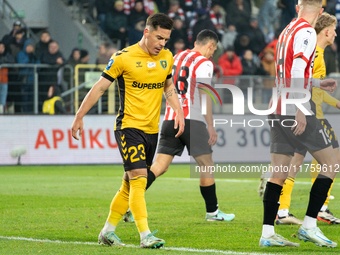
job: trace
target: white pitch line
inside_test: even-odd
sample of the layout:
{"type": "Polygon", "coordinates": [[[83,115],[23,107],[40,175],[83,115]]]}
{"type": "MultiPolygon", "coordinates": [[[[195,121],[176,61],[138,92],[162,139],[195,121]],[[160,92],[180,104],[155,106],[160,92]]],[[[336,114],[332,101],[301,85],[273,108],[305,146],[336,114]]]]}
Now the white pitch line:
{"type": "MultiPolygon", "coordinates": [[[[215,181],[218,182],[222,182],[239,183],[258,183],[260,182],[260,178],[255,180],[251,180],[235,179],[222,179],[216,178],[215,181]]],[[[167,180],[174,180],[191,181],[198,181],[196,180],[200,178],[189,178],[171,177],[159,177],[159,178],[167,180]]],[[[311,185],[311,182],[309,182],[295,181],[295,184],[311,185]]],[[[340,183],[335,183],[332,185],[340,185],[340,183]]],[[[121,178],[120,176],[119,178],[121,178]]]]}
{"type": "MultiPolygon", "coordinates": [[[[182,251],[186,252],[207,253],[213,253],[235,255],[274,255],[276,254],[270,253],[254,253],[242,252],[226,251],[210,249],[199,249],[180,247],[163,247],[160,249],[167,250],[182,251]]],[[[92,245],[99,245],[98,243],[92,242],[67,241],[54,240],[44,239],[39,239],[20,237],[10,237],[0,236],[0,239],[13,240],[27,241],[36,242],[57,243],[62,244],[71,244],[92,245]]],[[[140,248],[140,246],[132,245],[126,245],[126,247],[135,248],[140,248]]]]}

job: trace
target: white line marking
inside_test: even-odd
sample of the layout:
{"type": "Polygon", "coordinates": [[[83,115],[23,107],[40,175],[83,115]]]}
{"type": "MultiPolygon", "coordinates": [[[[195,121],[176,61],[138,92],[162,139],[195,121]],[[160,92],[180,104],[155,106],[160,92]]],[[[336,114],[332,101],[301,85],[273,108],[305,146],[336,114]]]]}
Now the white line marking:
{"type": "MultiPolygon", "coordinates": [[[[199,249],[180,247],[162,247],[161,249],[165,250],[184,251],[184,252],[213,253],[225,254],[234,255],[274,255],[276,254],[270,253],[256,253],[242,252],[226,251],[210,249],[199,249]]],[[[67,241],[54,240],[44,239],[39,239],[20,237],[10,237],[0,236],[0,239],[13,240],[27,241],[36,242],[57,243],[64,244],[71,244],[92,245],[99,245],[98,243],[92,242],[67,241]]],[[[135,248],[140,248],[140,246],[132,245],[126,245],[126,247],[135,248]]]]}
{"type": "MultiPolygon", "coordinates": [[[[218,182],[222,182],[239,183],[258,183],[259,185],[260,179],[260,178],[252,180],[234,179],[222,179],[216,178],[215,181],[218,182]]],[[[159,177],[159,178],[167,180],[174,180],[191,181],[196,181],[200,178],[188,178],[170,177],[159,177]]],[[[311,182],[309,182],[295,181],[295,184],[312,185],[311,182]]],[[[340,185],[340,183],[335,183],[332,185],[340,185]]],[[[120,176],[119,178],[121,178],[120,176]]]]}

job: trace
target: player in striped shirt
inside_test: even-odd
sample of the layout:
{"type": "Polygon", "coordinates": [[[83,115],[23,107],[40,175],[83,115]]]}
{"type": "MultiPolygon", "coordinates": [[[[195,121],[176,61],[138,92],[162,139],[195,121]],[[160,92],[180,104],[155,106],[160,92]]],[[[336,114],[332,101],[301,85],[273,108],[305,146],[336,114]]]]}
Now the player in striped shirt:
{"type": "MultiPolygon", "coordinates": [[[[281,100],[302,98],[306,97],[301,93],[290,91],[284,99],[282,92],[284,88],[303,89],[310,92],[312,84],[317,84],[311,79],[316,43],[316,33],[314,28],[318,18],[323,12],[321,0],[299,0],[296,9],[299,17],[292,21],[283,31],[278,39],[276,63],[277,73],[276,82],[278,103],[275,112],[268,117],[271,130],[271,162],[273,169],[281,169],[285,166],[288,170],[295,149],[307,149],[321,164],[326,166],[323,172],[319,174],[311,189],[309,203],[305,217],[297,235],[300,240],[310,241],[320,246],[334,247],[338,244],[328,239],[317,226],[317,215],[325,200],[329,189],[336,174],[334,171],[337,161],[330,143],[321,124],[314,115],[306,116],[306,111],[311,114],[313,105],[312,100],[304,104],[304,112],[293,104],[287,105],[286,112],[281,107],[281,100]]],[[[288,171],[273,171],[270,179],[267,183],[263,199],[264,213],[262,234],[259,245],[263,247],[274,246],[288,246],[297,247],[300,243],[293,243],[274,232],[274,223],[279,205],[279,199],[283,184],[288,175],[288,171]]],[[[335,80],[327,79],[318,83],[320,87],[325,88],[325,86],[330,85],[328,89],[332,91],[336,85],[335,80]]],[[[272,98],[270,106],[274,103],[272,98]]]]}
{"type": "MultiPolygon", "coordinates": [[[[204,117],[201,113],[201,100],[200,95],[205,92],[197,87],[210,87],[213,71],[213,64],[209,59],[214,53],[217,47],[218,38],[215,32],[206,29],[201,31],[198,35],[193,49],[184,51],[175,56],[172,75],[184,113],[186,127],[184,132],[180,137],[173,139],[172,134],[177,132],[174,126],[175,112],[167,105],[165,116],[161,131],[159,145],[155,161],[151,167],[151,172],[148,173],[148,177],[147,188],[151,185],[155,178],[166,172],[175,155],[180,156],[186,146],[190,155],[193,156],[199,166],[213,166],[212,153],[211,147],[217,142],[217,134],[213,126],[212,110],[210,98],[207,96],[207,113],[204,117]]],[[[234,219],[235,214],[226,214],[219,210],[218,207],[214,177],[212,173],[201,173],[200,178],[200,189],[206,205],[206,221],[230,221],[234,219]]]]}
{"type": "MultiPolygon", "coordinates": [[[[326,75],[325,61],[323,55],[325,47],[333,44],[336,34],[335,30],[337,22],[336,17],[327,13],[323,13],[318,20],[315,28],[317,35],[317,41],[316,52],[314,61],[313,78],[324,79],[326,75]]],[[[278,219],[276,220],[276,224],[302,224],[302,221],[298,219],[289,213],[289,209],[291,200],[291,195],[294,184],[295,178],[304,160],[307,151],[305,149],[301,151],[295,151],[294,156],[291,162],[292,166],[291,170],[284,184],[280,198],[280,205],[278,213],[278,219]]],[[[333,97],[321,89],[313,87],[312,92],[312,99],[316,106],[316,118],[321,121],[322,126],[326,129],[326,133],[331,141],[334,152],[337,157],[339,164],[340,162],[340,157],[338,141],[332,127],[324,116],[323,113],[321,104],[324,102],[334,107],[340,108],[340,104],[339,100],[333,97]]],[[[327,198],[318,215],[317,219],[325,221],[329,223],[340,224],[340,219],[336,218],[328,209],[328,205],[330,193],[330,188],[327,198]]],[[[314,157],[310,169],[312,177],[312,181],[314,182],[317,176],[319,171],[317,171],[319,164],[314,157]]]]}

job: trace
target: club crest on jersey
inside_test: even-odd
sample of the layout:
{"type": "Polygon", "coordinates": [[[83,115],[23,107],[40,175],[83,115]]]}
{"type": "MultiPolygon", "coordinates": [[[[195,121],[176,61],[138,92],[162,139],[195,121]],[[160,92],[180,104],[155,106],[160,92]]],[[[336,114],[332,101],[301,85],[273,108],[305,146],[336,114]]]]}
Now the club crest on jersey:
{"type": "Polygon", "coordinates": [[[167,61],[165,60],[161,60],[160,63],[163,69],[165,70],[167,67],[167,61]]]}
{"type": "Polygon", "coordinates": [[[112,59],[110,59],[106,68],[106,69],[108,72],[114,62],[114,60],[112,59]]]}
{"type": "Polygon", "coordinates": [[[156,67],[156,63],[154,62],[147,62],[147,66],[148,68],[152,68],[156,67]]]}

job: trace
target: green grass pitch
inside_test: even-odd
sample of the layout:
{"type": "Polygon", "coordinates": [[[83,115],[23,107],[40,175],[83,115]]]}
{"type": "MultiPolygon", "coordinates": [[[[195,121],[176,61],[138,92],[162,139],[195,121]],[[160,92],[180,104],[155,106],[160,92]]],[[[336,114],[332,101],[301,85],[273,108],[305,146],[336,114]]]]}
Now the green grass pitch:
{"type": "MultiPolygon", "coordinates": [[[[59,166],[0,166],[0,254],[252,254],[339,254],[339,249],[321,248],[311,243],[301,243],[300,248],[260,248],[258,244],[262,227],[262,202],[257,193],[259,179],[216,179],[218,200],[221,210],[227,213],[234,213],[236,216],[233,222],[206,222],[204,202],[199,190],[199,180],[190,178],[189,165],[172,164],[166,174],[159,178],[146,193],[149,225],[151,231],[158,229],[157,235],[165,240],[167,249],[147,250],[139,248],[139,236],[135,224],[120,222],[115,233],[130,247],[118,248],[95,245],[98,235],[106,220],[112,198],[120,186],[123,169],[121,165],[59,166]],[[34,241],[11,238],[30,238],[34,241]]],[[[295,183],[291,211],[302,220],[307,206],[310,187],[308,183],[295,183]]],[[[330,225],[319,221],[319,226],[326,236],[340,244],[340,225],[330,225]]],[[[275,231],[292,241],[300,242],[296,236],[298,226],[277,226],[275,231]]],[[[336,216],[340,216],[340,185],[336,182],[331,193],[336,198],[330,202],[330,208],[336,216]]],[[[309,182],[309,179],[298,179],[297,181],[309,182]]]]}

